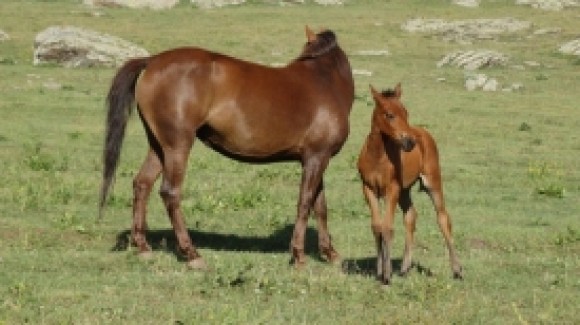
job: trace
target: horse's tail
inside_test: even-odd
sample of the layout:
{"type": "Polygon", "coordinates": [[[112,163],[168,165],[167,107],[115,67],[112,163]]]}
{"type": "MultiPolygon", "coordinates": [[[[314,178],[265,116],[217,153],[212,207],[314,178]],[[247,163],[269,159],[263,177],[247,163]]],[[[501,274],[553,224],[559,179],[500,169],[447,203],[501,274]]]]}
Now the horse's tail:
{"type": "Polygon", "coordinates": [[[119,69],[113,80],[106,100],[108,108],[105,139],[103,151],[103,171],[99,205],[99,217],[102,217],[103,209],[110,189],[112,185],[116,169],[118,164],[127,122],[130,116],[135,98],[135,85],[140,74],[145,68],[148,62],[148,58],[136,58],[128,61],[119,69]]]}

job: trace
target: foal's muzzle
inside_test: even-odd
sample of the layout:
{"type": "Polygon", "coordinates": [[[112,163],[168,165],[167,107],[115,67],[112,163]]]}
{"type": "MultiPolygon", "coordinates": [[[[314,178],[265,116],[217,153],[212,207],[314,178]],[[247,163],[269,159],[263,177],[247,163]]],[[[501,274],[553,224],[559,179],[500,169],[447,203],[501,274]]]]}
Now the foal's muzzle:
{"type": "Polygon", "coordinates": [[[408,136],[403,136],[401,139],[401,145],[402,149],[406,152],[408,152],[412,151],[416,143],[414,139],[408,136]]]}

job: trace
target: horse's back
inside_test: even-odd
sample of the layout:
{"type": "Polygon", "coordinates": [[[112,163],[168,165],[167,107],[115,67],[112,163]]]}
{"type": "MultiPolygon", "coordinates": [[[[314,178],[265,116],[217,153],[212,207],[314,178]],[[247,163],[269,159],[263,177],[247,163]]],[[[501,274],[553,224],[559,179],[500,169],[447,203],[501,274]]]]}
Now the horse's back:
{"type": "Polygon", "coordinates": [[[348,113],[351,107],[343,108],[332,89],[322,87],[320,80],[314,80],[308,69],[301,67],[272,68],[197,48],[179,48],[164,52],[152,57],[137,86],[137,99],[143,116],[155,133],[158,127],[152,124],[160,122],[171,129],[188,130],[194,133],[187,136],[197,137],[219,151],[239,159],[257,160],[286,156],[296,160],[308,148],[316,151],[316,146],[336,154],[344,142],[348,133],[348,113]]]}

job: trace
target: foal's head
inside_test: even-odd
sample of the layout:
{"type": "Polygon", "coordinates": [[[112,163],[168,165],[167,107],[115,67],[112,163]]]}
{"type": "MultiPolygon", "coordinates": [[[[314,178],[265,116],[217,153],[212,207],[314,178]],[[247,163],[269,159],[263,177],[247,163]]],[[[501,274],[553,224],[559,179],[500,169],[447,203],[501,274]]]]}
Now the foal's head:
{"type": "Polygon", "coordinates": [[[408,121],[408,113],[405,107],[400,100],[401,94],[401,88],[400,83],[392,90],[386,90],[381,93],[377,92],[371,84],[370,88],[375,104],[372,120],[372,128],[377,129],[384,135],[394,140],[405,151],[411,151],[414,147],[416,141],[413,136],[408,121]]]}

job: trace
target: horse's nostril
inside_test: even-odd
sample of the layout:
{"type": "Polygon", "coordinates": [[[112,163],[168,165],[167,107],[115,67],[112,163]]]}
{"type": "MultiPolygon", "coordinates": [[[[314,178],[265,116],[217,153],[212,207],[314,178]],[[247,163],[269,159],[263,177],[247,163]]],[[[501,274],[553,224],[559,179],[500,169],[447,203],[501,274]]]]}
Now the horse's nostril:
{"type": "Polygon", "coordinates": [[[407,152],[411,151],[414,147],[415,146],[415,142],[412,138],[408,137],[404,137],[402,140],[402,149],[407,152]]]}

